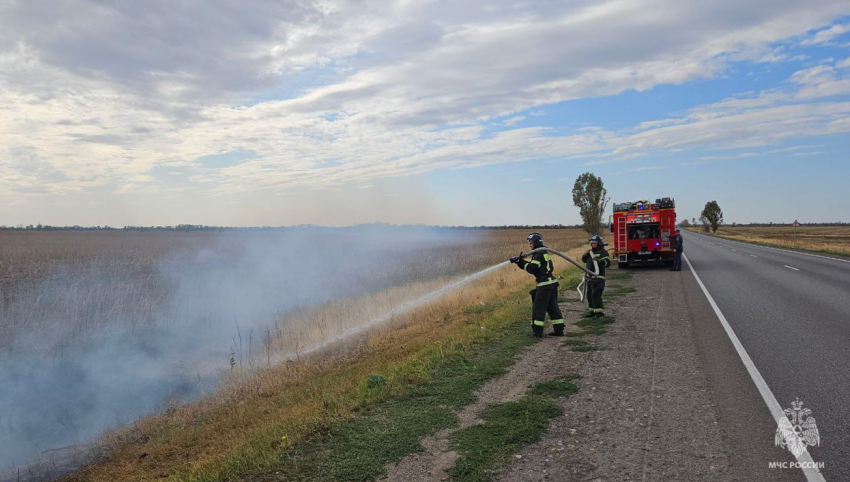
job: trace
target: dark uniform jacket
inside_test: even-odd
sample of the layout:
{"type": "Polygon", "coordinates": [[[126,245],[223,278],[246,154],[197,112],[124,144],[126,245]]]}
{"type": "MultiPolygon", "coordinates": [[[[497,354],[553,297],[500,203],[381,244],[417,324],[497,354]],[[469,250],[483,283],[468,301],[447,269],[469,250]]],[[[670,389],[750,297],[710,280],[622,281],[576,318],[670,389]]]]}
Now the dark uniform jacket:
{"type": "Polygon", "coordinates": [[[557,279],[553,273],[554,268],[550,253],[536,253],[532,255],[531,262],[521,258],[517,262],[518,267],[534,275],[536,279],[537,286],[545,286],[557,283],[557,279]]]}
{"type": "MultiPolygon", "coordinates": [[[[599,275],[593,276],[594,278],[605,279],[605,270],[610,264],[609,254],[602,246],[597,246],[597,248],[592,251],[597,261],[599,268],[599,275]]],[[[590,256],[590,253],[587,252],[582,256],[581,260],[586,263],[586,268],[591,271],[594,271],[594,264],[590,256]]]]}
{"type": "Polygon", "coordinates": [[[674,237],[674,248],[675,252],[679,253],[683,252],[683,238],[681,234],[680,234],[674,237]]]}

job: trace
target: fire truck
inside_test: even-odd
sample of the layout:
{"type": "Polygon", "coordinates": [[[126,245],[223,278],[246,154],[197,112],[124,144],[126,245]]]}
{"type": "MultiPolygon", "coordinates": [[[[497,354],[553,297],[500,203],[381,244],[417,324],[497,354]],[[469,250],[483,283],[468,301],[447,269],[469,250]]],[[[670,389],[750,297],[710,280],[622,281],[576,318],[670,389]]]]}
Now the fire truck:
{"type": "Polygon", "coordinates": [[[645,200],[633,202],[615,203],[609,225],[614,238],[613,258],[617,259],[619,268],[627,268],[633,264],[646,264],[653,263],[671,265],[674,256],[673,235],[676,223],[675,203],[673,199],[664,197],[652,203],[645,200]]]}

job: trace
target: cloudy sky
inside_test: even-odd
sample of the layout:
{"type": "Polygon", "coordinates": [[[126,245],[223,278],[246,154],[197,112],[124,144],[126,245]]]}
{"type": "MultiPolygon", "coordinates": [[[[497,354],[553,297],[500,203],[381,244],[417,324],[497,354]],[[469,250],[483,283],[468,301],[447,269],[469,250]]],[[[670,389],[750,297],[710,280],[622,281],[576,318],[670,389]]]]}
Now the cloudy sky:
{"type": "Polygon", "coordinates": [[[572,223],[579,221],[569,193],[576,177],[587,170],[602,176],[613,202],[667,196],[676,197],[683,216],[696,218],[705,202],[716,198],[730,221],[847,221],[850,138],[850,1],[733,0],[483,1],[186,0],[0,0],[0,224],[138,224],[287,225],[305,223],[340,225],[367,222],[447,224],[572,223]]]}

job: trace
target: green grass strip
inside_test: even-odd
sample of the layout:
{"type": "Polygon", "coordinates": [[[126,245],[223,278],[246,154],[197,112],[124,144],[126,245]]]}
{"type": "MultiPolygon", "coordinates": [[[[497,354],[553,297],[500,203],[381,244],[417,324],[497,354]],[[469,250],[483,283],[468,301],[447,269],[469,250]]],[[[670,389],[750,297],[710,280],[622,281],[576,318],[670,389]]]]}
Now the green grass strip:
{"type": "Polygon", "coordinates": [[[460,455],[455,464],[448,472],[452,480],[460,482],[482,482],[488,480],[494,467],[504,462],[513,454],[520,449],[539,440],[551,419],[562,414],[562,409],[555,403],[554,398],[569,395],[577,391],[577,386],[571,382],[577,377],[573,375],[559,378],[538,384],[530,389],[528,395],[517,401],[492,406],[480,413],[484,423],[466,428],[455,433],[452,439],[452,446],[460,455]]]}
{"type": "Polygon", "coordinates": [[[598,351],[599,349],[594,345],[586,344],[588,345],[576,346],[571,347],[571,351],[576,352],[581,352],[598,351]]]}
{"type": "Polygon", "coordinates": [[[436,360],[431,360],[430,381],[411,385],[408,389],[394,392],[390,397],[365,410],[362,416],[316,429],[310,437],[282,451],[279,463],[274,468],[266,467],[257,480],[302,481],[358,481],[373,480],[383,474],[385,464],[395,461],[420,450],[419,440],[444,428],[454,426],[457,422],[455,411],[475,401],[474,391],[491,378],[504,374],[514,362],[514,356],[523,348],[538,340],[529,336],[527,305],[514,303],[495,303],[496,312],[475,311],[482,316],[504,316],[513,319],[504,332],[483,338],[470,346],[459,346],[445,352],[436,360]]]}
{"type": "Polygon", "coordinates": [[[633,278],[634,271],[617,270],[619,271],[610,271],[606,272],[606,280],[625,280],[633,278]]]}
{"type": "Polygon", "coordinates": [[[621,286],[616,285],[607,287],[603,293],[603,298],[610,299],[620,297],[628,294],[636,292],[636,288],[629,286],[621,286]]]}

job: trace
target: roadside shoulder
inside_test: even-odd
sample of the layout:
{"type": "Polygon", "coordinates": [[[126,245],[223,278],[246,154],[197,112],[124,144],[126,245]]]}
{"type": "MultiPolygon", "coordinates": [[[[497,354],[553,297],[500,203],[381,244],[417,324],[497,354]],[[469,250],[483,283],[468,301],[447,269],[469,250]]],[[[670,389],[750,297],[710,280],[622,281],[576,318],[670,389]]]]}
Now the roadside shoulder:
{"type": "MultiPolygon", "coordinates": [[[[717,415],[702,366],[693,341],[680,274],[658,269],[634,270],[634,276],[620,283],[633,289],[613,311],[617,319],[600,343],[601,350],[592,353],[579,372],[579,395],[561,401],[565,415],[554,420],[544,438],[521,453],[492,480],[499,481],[580,480],[733,480],[729,467],[728,448],[721,437],[717,415]]],[[[556,360],[552,367],[553,372],[559,370],[556,360]]]]}

